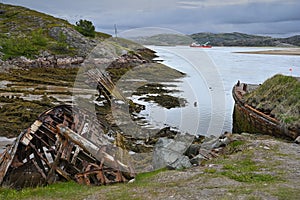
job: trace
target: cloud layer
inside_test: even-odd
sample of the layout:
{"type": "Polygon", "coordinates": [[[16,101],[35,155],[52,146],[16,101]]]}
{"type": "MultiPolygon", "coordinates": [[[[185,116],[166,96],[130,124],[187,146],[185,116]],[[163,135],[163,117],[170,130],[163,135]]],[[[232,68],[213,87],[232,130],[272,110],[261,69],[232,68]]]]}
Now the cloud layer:
{"type": "Polygon", "coordinates": [[[226,0],[147,0],[126,0],[122,1],[112,0],[87,0],[83,1],[77,0],[70,1],[64,0],[53,0],[46,3],[39,0],[4,0],[5,3],[20,5],[66,19],[72,23],[74,23],[80,19],[92,20],[98,30],[113,34],[114,28],[114,24],[117,24],[120,31],[124,31],[132,28],[153,27],[169,28],[187,34],[201,32],[242,32],[247,33],[272,35],[276,34],[291,35],[300,33],[300,1],[296,0],[226,0]]]}

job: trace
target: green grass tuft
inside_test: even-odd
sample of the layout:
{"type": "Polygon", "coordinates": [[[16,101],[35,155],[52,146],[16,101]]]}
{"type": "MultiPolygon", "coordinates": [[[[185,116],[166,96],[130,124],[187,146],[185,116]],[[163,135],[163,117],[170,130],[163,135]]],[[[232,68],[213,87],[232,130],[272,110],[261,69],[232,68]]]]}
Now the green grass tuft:
{"type": "Polygon", "coordinates": [[[19,191],[12,189],[4,188],[0,188],[0,199],[6,200],[13,199],[33,199],[31,198],[40,199],[63,199],[67,200],[78,199],[82,199],[87,196],[93,193],[96,189],[96,187],[90,187],[85,185],[81,185],[75,182],[61,182],[42,187],[30,188],[26,188],[19,191]]]}

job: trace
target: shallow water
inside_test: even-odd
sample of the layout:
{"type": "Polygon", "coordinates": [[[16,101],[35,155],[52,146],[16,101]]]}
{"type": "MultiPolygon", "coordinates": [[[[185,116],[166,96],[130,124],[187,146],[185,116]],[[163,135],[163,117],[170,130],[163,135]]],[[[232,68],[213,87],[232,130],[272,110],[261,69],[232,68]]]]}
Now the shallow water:
{"type": "Polygon", "coordinates": [[[197,135],[218,135],[226,131],[231,131],[232,127],[232,115],[234,102],[231,93],[232,88],[237,81],[255,84],[262,83],[267,79],[278,73],[287,75],[300,76],[300,56],[280,55],[242,54],[233,52],[279,49],[278,48],[238,47],[216,47],[209,49],[192,48],[183,46],[170,47],[160,46],[147,46],[157,52],[158,60],[163,60],[163,63],[169,66],[187,74],[188,76],[178,83],[178,88],[183,91],[177,95],[187,99],[189,103],[185,107],[169,109],[165,109],[153,104],[147,104],[146,109],[140,115],[146,118],[150,125],[158,127],[164,125],[175,127],[182,131],[197,135]],[[293,70],[291,75],[290,67],[293,70]]]}

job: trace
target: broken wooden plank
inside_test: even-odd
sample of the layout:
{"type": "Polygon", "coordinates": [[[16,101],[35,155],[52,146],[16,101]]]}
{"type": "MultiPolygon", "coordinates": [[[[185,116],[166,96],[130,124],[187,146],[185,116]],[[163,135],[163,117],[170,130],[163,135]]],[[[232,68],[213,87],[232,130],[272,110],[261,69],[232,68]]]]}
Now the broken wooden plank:
{"type": "Polygon", "coordinates": [[[125,164],[120,161],[115,159],[113,155],[111,155],[104,151],[99,147],[94,144],[93,143],[77,134],[73,131],[67,127],[61,124],[57,126],[58,130],[58,132],[64,136],[65,137],[69,139],[76,144],[86,151],[90,152],[96,159],[101,160],[104,158],[104,164],[105,164],[111,167],[116,167],[116,162],[117,164],[119,169],[124,172],[128,172],[132,174],[135,174],[134,169],[129,166],[125,164]]]}

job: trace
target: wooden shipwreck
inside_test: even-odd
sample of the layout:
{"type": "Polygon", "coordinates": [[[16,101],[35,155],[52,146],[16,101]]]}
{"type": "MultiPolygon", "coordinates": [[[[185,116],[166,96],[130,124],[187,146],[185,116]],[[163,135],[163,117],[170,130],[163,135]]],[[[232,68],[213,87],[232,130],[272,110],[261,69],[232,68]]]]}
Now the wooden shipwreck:
{"type": "Polygon", "coordinates": [[[111,183],[124,182],[134,178],[135,174],[129,162],[128,154],[123,150],[111,144],[103,132],[103,127],[95,119],[91,118],[91,114],[81,110],[77,110],[70,106],[65,105],[61,105],[44,112],[28,129],[21,133],[14,143],[6,149],[0,158],[0,184],[16,188],[49,184],[56,181],[73,180],[83,184],[101,185],[111,183]]]}
{"type": "MultiPolygon", "coordinates": [[[[4,152],[0,155],[0,185],[18,188],[50,184],[57,181],[64,181],[73,180],[79,183],[90,185],[101,185],[120,182],[125,182],[135,177],[135,172],[131,164],[129,155],[125,150],[118,147],[113,144],[109,135],[116,135],[113,130],[100,123],[95,115],[84,110],[68,105],[59,105],[41,114],[35,122],[27,129],[20,134],[12,145],[8,146],[4,152]]],[[[117,90],[113,90],[113,84],[108,77],[101,74],[90,73],[91,79],[99,85],[98,90],[104,92],[106,96],[109,100],[112,96],[123,100],[127,100],[117,90]]]]}
{"type": "Polygon", "coordinates": [[[244,83],[240,83],[238,80],[238,83],[233,87],[232,94],[235,101],[234,109],[233,114],[233,132],[239,133],[241,132],[258,133],[270,135],[277,137],[285,138],[295,140],[300,134],[300,130],[288,128],[285,124],[281,122],[277,119],[254,108],[246,103],[244,99],[244,95],[249,92],[249,91],[258,87],[258,85],[252,85],[244,83]]]}

